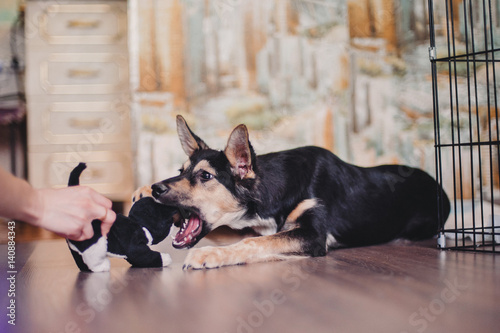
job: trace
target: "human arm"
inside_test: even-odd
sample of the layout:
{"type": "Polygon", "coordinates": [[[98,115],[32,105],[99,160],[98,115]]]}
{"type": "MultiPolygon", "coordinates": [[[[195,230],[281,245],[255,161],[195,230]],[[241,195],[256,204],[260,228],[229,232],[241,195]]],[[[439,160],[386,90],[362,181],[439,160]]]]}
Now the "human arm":
{"type": "Polygon", "coordinates": [[[0,216],[4,216],[12,219],[19,220],[47,229],[72,240],[79,241],[92,237],[93,233],[91,223],[92,219],[101,219],[102,223],[102,234],[106,236],[116,218],[116,214],[111,209],[111,201],[88,187],[82,186],[77,186],[59,189],[35,189],[25,181],[16,177],[0,168],[0,216]]]}

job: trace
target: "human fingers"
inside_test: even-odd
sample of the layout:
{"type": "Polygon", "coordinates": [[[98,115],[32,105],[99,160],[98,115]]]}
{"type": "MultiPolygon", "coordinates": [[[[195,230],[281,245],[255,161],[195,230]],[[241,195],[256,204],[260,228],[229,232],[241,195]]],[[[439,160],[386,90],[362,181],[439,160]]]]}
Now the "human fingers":
{"type": "Polygon", "coordinates": [[[83,193],[82,197],[85,197],[85,211],[88,218],[92,220],[96,219],[100,220],[105,223],[111,223],[115,221],[116,216],[112,209],[112,201],[97,192],[89,187],[82,186],[78,189],[83,193]]]}
{"type": "Polygon", "coordinates": [[[86,190],[92,207],[87,211],[90,219],[97,219],[101,221],[101,231],[103,236],[107,236],[112,225],[116,219],[116,215],[112,209],[112,201],[90,188],[84,188],[85,192],[86,190]]]}
{"type": "Polygon", "coordinates": [[[106,209],[105,213],[98,219],[102,221],[101,228],[102,235],[106,237],[110,230],[113,224],[116,219],[116,215],[112,209],[112,201],[105,197],[94,191],[92,193],[93,199],[96,203],[100,205],[106,209]]]}
{"type": "Polygon", "coordinates": [[[65,237],[71,240],[76,241],[83,241],[92,238],[94,235],[92,224],[88,223],[85,223],[76,231],[70,234],[66,234],[65,237]]]}
{"type": "Polygon", "coordinates": [[[107,212],[105,218],[101,219],[102,222],[101,227],[101,231],[103,236],[107,236],[112,226],[116,219],[116,214],[115,212],[111,210],[107,210],[107,212]]]}
{"type": "Polygon", "coordinates": [[[111,209],[112,207],[112,201],[94,190],[90,189],[90,196],[93,201],[99,205],[104,207],[108,209],[111,209]]]}

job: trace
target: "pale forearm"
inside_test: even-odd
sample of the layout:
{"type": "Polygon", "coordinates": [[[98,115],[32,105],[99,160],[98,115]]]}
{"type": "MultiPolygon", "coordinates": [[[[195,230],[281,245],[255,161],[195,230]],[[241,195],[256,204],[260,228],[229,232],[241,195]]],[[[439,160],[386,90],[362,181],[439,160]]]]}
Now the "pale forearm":
{"type": "Polygon", "coordinates": [[[12,219],[28,222],[32,224],[37,224],[37,218],[42,207],[41,199],[39,193],[30,185],[24,180],[17,178],[8,172],[0,168],[0,216],[12,219]]]}
{"type": "Polygon", "coordinates": [[[116,218],[116,214],[112,210],[112,202],[89,187],[81,186],[76,186],[59,189],[34,189],[25,181],[14,176],[0,168],[0,216],[22,221],[50,230],[64,237],[79,241],[92,237],[93,233],[91,221],[97,219],[102,220],[101,229],[103,235],[107,235],[116,218]]]}

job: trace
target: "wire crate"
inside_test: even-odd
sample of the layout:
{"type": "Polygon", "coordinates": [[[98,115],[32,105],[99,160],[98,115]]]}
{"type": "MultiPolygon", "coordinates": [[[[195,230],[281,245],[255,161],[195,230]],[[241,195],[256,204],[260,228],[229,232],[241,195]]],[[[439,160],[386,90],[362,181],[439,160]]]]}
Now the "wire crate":
{"type": "Polygon", "coordinates": [[[443,205],[443,198],[439,198],[440,218],[445,223],[439,234],[438,247],[449,249],[498,253],[500,249],[500,156],[499,133],[500,129],[498,92],[500,87],[499,67],[500,55],[500,0],[428,0],[429,14],[431,75],[433,91],[436,173],[438,181],[445,189],[451,202],[451,211],[447,220],[443,205]]]}

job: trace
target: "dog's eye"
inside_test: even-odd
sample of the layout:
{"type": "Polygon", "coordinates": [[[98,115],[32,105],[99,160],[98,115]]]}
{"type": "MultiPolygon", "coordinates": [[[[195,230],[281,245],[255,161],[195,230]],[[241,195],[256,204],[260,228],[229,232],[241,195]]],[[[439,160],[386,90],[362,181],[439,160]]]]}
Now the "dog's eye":
{"type": "Polygon", "coordinates": [[[203,180],[208,180],[213,179],[214,176],[208,172],[204,171],[201,171],[200,176],[203,180]]]}

